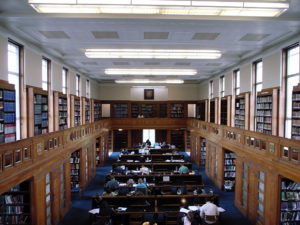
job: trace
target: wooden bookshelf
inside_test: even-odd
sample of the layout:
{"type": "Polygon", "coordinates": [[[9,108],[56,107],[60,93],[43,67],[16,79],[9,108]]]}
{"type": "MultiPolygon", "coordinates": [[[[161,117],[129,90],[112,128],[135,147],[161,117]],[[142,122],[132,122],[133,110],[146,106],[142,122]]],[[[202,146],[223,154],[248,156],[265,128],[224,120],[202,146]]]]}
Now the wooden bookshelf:
{"type": "Polygon", "coordinates": [[[221,125],[227,125],[228,119],[228,104],[227,97],[225,97],[221,99],[221,110],[220,114],[221,120],[221,125]]]}
{"type": "Polygon", "coordinates": [[[206,105],[205,101],[202,101],[196,104],[196,115],[197,119],[202,120],[200,121],[205,121],[206,107],[206,105]]]}
{"type": "Polygon", "coordinates": [[[74,126],[78,126],[81,125],[81,102],[79,97],[75,96],[74,97],[74,119],[73,117],[74,121],[74,126]]]}
{"type": "Polygon", "coordinates": [[[246,105],[245,98],[243,95],[239,95],[241,96],[237,96],[235,100],[235,126],[236,128],[245,129],[245,110],[246,105]]]}
{"type": "Polygon", "coordinates": [[[128,116],[128,104],[126,103],[115,103],[111,104],[112,106],[112,112],[113,118],[127,118],[128,116]]]}
{"type": "Polygon", "coordinates": [[[97,138],[96,139],[96,145],[95,143],[96,147],[95,147],[96,149],[96,166],[100,166],[101,164],[101,150],[100,152],[101,148],[101,137],[97,138]]]}
{"type": "Polygon", "coordinates": [[[294,181],[287,178],[283,178],[281,179],[281,183],[280,200],[281,198],[280,207],[280,225],[296,225],[300,224],[300,192],[299,194],[300,187],[300,183],[294,182],[294,181]]]}
{"type": "Polygon", "coordinates": [[[90,99],[86,98],[85,99],[85,122],[86,124],[91,122],[91,110],[90,99]]]}
{"type": "Polygon", "coordinates": [[[100,101],[94,100],[94,121],[98,121],[101,120],[102,114],[102,103],[100,101]]]}
{"type": "MultiPolygon", "coordinates": [[[[233,152],[225,149],[224,152],[224,184],[228,184],[233,186],[234,188],[235,183],[236,171],[236,153],[233,152]]],[[[235,188],[231,189],[233,190],[235,188]]]]}
{"type": "Polygon", "coordinates": [[[48,96],[48,92],[43,90],[42,89],[29,86],[27,86],[27,100],[29,104],[28,105],[28,133],[29,137],[36,136],[42,134],[48,133],[49,129],[49,117],[48,96]]]}
{"type": "Polygon", "coordinates": [[[15,92],[14,85],[9,84],[4,81],[0,81],[0,144],[5,143],[12,142],[16,140],[16,111],[15,92]]]}
{"type": "Polygon", "coordinates": [[[170,109],[170,117],[173,118],[184,118],[185,116],[185,114],[184,103],[172,103],[170,109]]]}
{"type": "Polygon", "coordinates": [[[291,138],[295,140],[300,140],[300,85],[293,87],[292,102],[292,117],[291,138]]]}
{"type": "Polygon", "coordinates": [[[67,95],[57,92],[55,92],[53,93],[54,97],[54,121],[55,125],[54,126],[56,131],[59,130],[63,130],[68,128],[68,121],[69,117],[68,110],[68,100],[67,95]]]}
{"type": "Polygon", "coordinates": [[[144,118],[153,118],[157,117],[157,104],[141,104],[141,114],[142,114],[144,118]]]}
{"type": "Polygon", "coordinates": [[[165,103],[161,104],[159,104],[159,117],[162,118],[167,118],[168,114],[168,105],[165,103]]]}
{"type": "Polygon", "coordinates": [[[216,115],[215,110],[216,112],[215,108],[216,110],[215,105],[215,100],[211,100],[210,103],[210,121],[208,122],[215,123],[215,113],[216,115]]]}
{"type": "Polygon", "coordinates": [[[270,90],[263,90],[263,91],[257,93],[256,108],[256,113],[255,117],[256,125],[256,132],[260,132],[266,134],[272,134],[272,122],[273,100],[272,91],[270,90]]]}
{"type": "Polygon", "coordinates": [[[25,181],[21,183],[8,190],[2,194],[0,196],[0,225],[4,225],[29,224],[27,225],[32,224],[31,221],[31,206],[30,199],[31,201],[30,190],[30,183],[29,181],[25,181]]]}
{"type": "Polygon", "coordinates": [[[139,104],[137,103],[132,103],[131,106],[131,118],[137,118],[140,114],[139,108],[139,104]]]}
{"type": "Polygon", "coordinates": [[[206,162],[206,138],[200,137],[200,164],[201,166],[205,166],[206,162]]]}
{"type": "Polygon", "coordinates": [[[124,148],[128,147],[128,131],[126,130],[115,130],[113,131],[114,135],[114,150],[117,151],[124,148]]]}
{"type": "Polygon", "coordinates": [[[71,153],[70,162],[71,174],[70,172],[71,178],[71,191],[74,192],[79,191],[80,189],[80,165],[81,157],[80,150],[77,150],[71,153]]]}
{"type": "Polygon", "coordinates": [[[183,151],[185,146],[184,143],[184,130],[171,130],[171,144],[177,146],[175,147],[181,151],[183,151]]]}

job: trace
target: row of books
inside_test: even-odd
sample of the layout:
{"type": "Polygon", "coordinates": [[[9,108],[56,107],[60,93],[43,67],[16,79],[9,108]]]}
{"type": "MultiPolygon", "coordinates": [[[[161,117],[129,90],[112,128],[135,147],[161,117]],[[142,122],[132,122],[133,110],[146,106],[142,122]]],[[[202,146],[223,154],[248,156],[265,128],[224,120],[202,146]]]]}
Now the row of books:
{"type": "Polygon", "coordinates": [[[68,128],[67,124],[62,124],[64,125],[59,125],[59,129],[61,130],[66,129],[68,128]]]}
{"type": "Polygon", "coordinates": [[[295,101],[300,101],[300,93],[293,93],[292,100],[295,101]]]}
{"type": "Polygon", "coordinates": [[[300,189],[300,183],[285,181],[284,179],[281,183],[281,189],[284,190],[295,190],[299,191],[300,189]]]}
{"type": "Polygon", "coordinates": [[[297,108],[300,109],[300,100],[299,98],[299,102],[293,102],[292,106],[293,108],[297,108]]]}
{"type": "Polygon", "coordinates": [[[15,101],[15,91],[12,90],[0,89],[0,99],[2,99],[6,101],[15,101]]]}
{"type": "Polygon", "coordinates": [[[0,101],[0,110],[3,110],[5,112],[15,112],[15,102],[6,102],[0,101]]]}
{"type": "Polygon", "coordinates": [[[72,164],[76,163],[80,163],[80,158],[78,157],[71,157],[70,160],[71,165],[72,164]]]}
{"type": "Polygon", "coordinates": [[[71,175],[74,176],[75,175],[79,175],[79,170],[75,169],[77,170],[71,170],[71,175]]]}
{"type": "Polygon", "coordinates": [[[16,117],[15,113],[5,113],[2,111],[0,111],[0,121],[3,121],[5,123],[15,123],[16,118],[14,117],[16,117]]]}
{"type": "Polygon", "coordinates": [[[231,166],[225,165],[224,167],[224,171],[235,171],[236,167],[235,166],[231,166]]]}
{"type": "Polygon", "coordinates": [[[292,127],[292,133],[297,135],[298,133],[300,136],[300,127],[292,127]]]}
{"type": "Polygon", "coordinates": [[[296,134],[298,135],[292,135],[292,139],[295,140],[300,140],[300,134],[296,134]]]}
{"type": "Polygon", "coordinates": [[[285,201],[290,200],[296,201],[300,201],[300,192],[294,191],[282,191],[281,194],[281,200],[285,201]]]}
{"type": "Polygon", "coordinates": [[[257,109],[272,109],[272,103],[263,103],[261,104],[257,104],[257,109]]]}
{"type": "Polygon", "coordinates": [[[292,120],[293,127],[294,126],[300,126],[300,120],[298,119],[294,120],[292,120]]]}
{"type": "Polygon", "coordinates": [[[69,114],[65,111],[60,111],[59,113],[59,117],[67,117],[68,115],[69,114]]]}
{"type": "Polygon", "coordinates": [[[272,128],[272,124],[261,123],[257,123],[257,130],[271,130],[272,128]]]}
{"type": "Polygon", "coordinates": [[[8,204],[23,203],[24,197],[24,195],[3,195],[2,197],[1,195],[1,200],[2,204],[5,203],[3,204],[8,204]]]}
{"type": "Polygon", "coordinates": [[[72,170],[75,169],[80,169],[80,164],[78,163],[71,163],[71,165],[70,165],[72,170]]]}
{"type": "Polygon", "coordinates": [[[224,156],[226,158],[236,158],[236,154],[232,152],[233,153],[225,153],[224,156]]]}
{"type": "Polygon", "coordinates": [[[245,110],[238,109],[235,111],[236,115],[245,115],[245,110]]]}
{"type": "Polygon", "coordinates": [[[18,206],[7,206],[7,205],[4,207],[0,207],[0,213],[9,214],[22,214],[24,210],[24,206],[16,205],[18,206]]]}
{"type": "Polygon", "coordinates": [[[224,163],[226,164],[224,165],[235,165],[235,161],[237,160],[233,159],[225,159],[224,163]]]}
{"type": "Polygon", "coordinates": [[[0,123],[0,133],[4,133],[3,132],[6,134],[15,133],[16,131],[16,125],[14,124],[6,124],[0,123]]]}
{"type": "Polygon", "coordinates": [[[295,210],[299,210],[300,212],[300,202],[282,202],[281,205],[281,211],[295,210]]]}
{"type": "Polygon", "coordinates": [[[256,121],[262,123],[272,123],[272,118],[270,117],[258,117],[260,116],[256,117],[256,121]]]}
{"type": "Polygon", "coordinates": [[[272,116],[272,111],[270,110],[259,110],[256,112],[256,116],[272,116]]]}
{"type": "Polygon", "coordinates": [[[67,122],[67,118],[60,118],[59,123],[59,125],[65,125],[67,122]]]}
{"type": "Polygon", "coordinates": [[[63,98],[59,97],[58,102],[60,105],[65,104],[63,105],[67,105],[67,98],[63,98]]]}
{"type": "Polygon", "coordinates": [[[67,111],[68,107],[67,109],[67,105],[59,105],[59,111],[67,111]]]}
{"type": "Polygon", "coordinates": [[[257,99],[257,103],[271,103],[273,99],[272,100],[272,95],[267,95],[269,96],[258,96],[257,99]]]}
{"type": "Polygon", "coordinates": [[[12,142],[16,140],[16,134],[12,133],[13,134],[0,134],[0,143],[5,143],[12,142]]]}
{"type": "Polygon", "coordinates": [[[224,177],[227,178],[235,178],[236,174],[235,172],[224,172],[224,177]]]}
{"type": "Polygon", "coordinates": [[[3,216],[0,216],[0,223],[1,225],[4,224],[2,225],[11,224],[29,224],[29,217],[25,215],[7,215],[3,216]]]}
{"type": "MultiPolygon", "coordinates": [[[[281,222],[290,221],[300,221],[300,212],[281,212],[281,222]]],[[[300,223],[296,224],[298,225],[300,223]]]]}
{"type": "Polygon", "coordinates": [[[296,118],[300,118],[300,111],[293,111],[292,113],[292,117],[296,118]]]}

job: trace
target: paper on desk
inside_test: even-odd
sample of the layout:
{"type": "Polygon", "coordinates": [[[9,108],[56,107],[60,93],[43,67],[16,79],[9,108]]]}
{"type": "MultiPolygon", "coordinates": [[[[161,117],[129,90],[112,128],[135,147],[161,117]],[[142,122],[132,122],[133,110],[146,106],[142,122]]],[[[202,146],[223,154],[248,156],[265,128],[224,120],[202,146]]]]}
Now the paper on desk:
{"type": "Polygon", "coordinates": [[[181,207],[180,212],[187,213],[191,210],[184,208],[182,208],[181,207]]]}
{"type": "Polygon", "coordinates": [[[89,213],[94,214],[99,214],[100,210],[99,208],[96,208],[91,210],[90,209],[89,213]]]}
{"type": "Polygon", "coordinates": [[[117,210],[120,211],[126,211],[128,209],[125,207],[118,207],[117,210]]]}
{"type": "Polygon", "coordinates": [[[198,206],[189,206],[189,208],[188,206],[189,210],[195,211],[200,210],[200,207],[198,206]]]}
{"type": "Polygon", "coordinates": [[[218,207],[218,211],[221,212],[225,212],[225,209],[221,207],[218,207]]]}

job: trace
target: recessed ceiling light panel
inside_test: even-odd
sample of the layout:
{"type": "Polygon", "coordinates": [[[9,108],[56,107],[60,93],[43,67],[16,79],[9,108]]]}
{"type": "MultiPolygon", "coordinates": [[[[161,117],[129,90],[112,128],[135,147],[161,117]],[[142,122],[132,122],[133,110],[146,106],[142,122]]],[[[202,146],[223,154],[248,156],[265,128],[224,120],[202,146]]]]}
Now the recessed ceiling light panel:
{"type": "Polygon", "coordinates": [[[165,76],[169,76],[173,75],[178,76],[190,76],[195,75],[197,74],[197,70],[191,69],[123,69],[107,68],[109,69],[105,69],[105,74],[110,75],[151,75],[158,76],[156,75],[165,76]]]}
{"type": "Polygon", "coordinates": [[[122,84],[131,84],[129,83],[138,84],[148,84],[152,83],[157,84],[183,84],[184,82],[183,80],[177,79],[159,80],[140,79],[134,79],[130,80],[115,80],[115,83],[122,84]]]}

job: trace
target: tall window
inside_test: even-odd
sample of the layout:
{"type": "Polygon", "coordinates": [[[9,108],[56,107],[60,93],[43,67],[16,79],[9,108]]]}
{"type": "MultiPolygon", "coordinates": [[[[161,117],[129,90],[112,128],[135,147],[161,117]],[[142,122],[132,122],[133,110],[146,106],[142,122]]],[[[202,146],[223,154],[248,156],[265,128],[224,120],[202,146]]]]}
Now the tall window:
{"type": "Polygon", "coordinates": [[[47,91],[48,89],[50,78],[49,80],[50,74],[50,60],[49,60],[45,58],[43,58],[42,61],[42,89],[47,91]]]}
{"type": "Polygon", "coordinates": [[[224,97],[225,95],[225,76],[224,75],[220,77],[220,97],[224,97]]]}
{"type": "Polygon", "coordinates": [[[90,96],[90,81],[88,80],[86,80],[86,97],[89,98],[90,96]]]}
{"type": "Polygon", "coordinates": [[[292,97],[293,87],[298,85],[300,81],[299,76],[299,43],[295,46],[291,47],[286,50],[286,106],[285,127],[285,137],[287,138],[291,138],[292,124],[292,97]]]}
{"type": "Polygon", "coordinates": [[[234,76],[234,91],[235,95],[239,95],[240,93],[240,70],[236,70],[233,72],[234,76]]]}
{"type": "Polygon", "coordinates": [[[143,129],[143,142],[147,142],[145,141],[148,140],[148,138],[151,143],[151,145],[154,145],[155,141],[155,129],[143,129]]]}
{"type": "Polygon", "coordinates": [[[16,140],[20,140],[20,71],[21,63],[23,63],[21,59],[21,52],[22,48],[21,46],[11,42],[8,42],[8,82],[15,85],[15,91],[16,95],[15,98],[16,104],[16,140]]]}
{"type": "Polygon", "coordinates": [[[76,95],[79,96],[80,96],[80,75],[76,74],[76,95]]]}
{"type": "Polygon", "coordinates": [[[62,71],[62,92],[63,94],[67,94],[67,78],[68,70],[65,68],[63,68],[62,71]]]}
{"type": "Polygon", "coordinates": [[[255,87],[256,93],[261,91],[262,89],[263,75],[262,66],[263,68],[263,63],[262,61],[258,61],[254,63],[255,71],[255,87]]]}
{"type": "Polygon", "coordinates": [[[213,97],[213,80],[211,80],[209,86],[209,98],[212,99],[213,97]]]}

